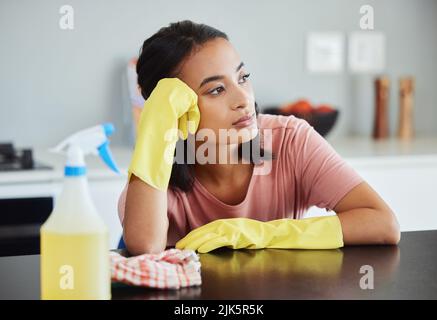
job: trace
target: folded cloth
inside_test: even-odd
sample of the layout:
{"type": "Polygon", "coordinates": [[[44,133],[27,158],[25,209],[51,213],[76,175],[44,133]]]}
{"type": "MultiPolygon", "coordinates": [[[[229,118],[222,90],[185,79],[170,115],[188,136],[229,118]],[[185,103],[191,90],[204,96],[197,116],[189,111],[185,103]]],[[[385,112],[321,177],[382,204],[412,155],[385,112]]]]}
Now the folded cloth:
{"type": "Polygon", "coordinates": [[[110,251],[111,280],[114,282],[119,282],[131,285],[156,288],[165,289],[178,289],[182,287],[201,285],[200,264],[199,258],[193,250],[168,249],[158,254],[146,254],[130,257],[125,257],[116,252],[110,251]]]}

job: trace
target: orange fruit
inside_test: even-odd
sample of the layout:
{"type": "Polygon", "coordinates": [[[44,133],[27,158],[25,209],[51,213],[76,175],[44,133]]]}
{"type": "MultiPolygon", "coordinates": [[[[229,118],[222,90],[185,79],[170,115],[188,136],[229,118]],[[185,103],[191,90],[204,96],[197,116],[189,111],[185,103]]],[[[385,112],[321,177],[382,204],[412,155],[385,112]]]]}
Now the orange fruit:
{"type": "Polygon", "coordinates": [[[319,105],[317,108],[316,107],[314,111],[317,113],[330,113],[334,111],[335,111],[335,109],[331,107],[332,106],[325,104],[321,104],[323,105],[319,105]]]}
{"type": "Polygon", "coordinates": [[[312,109],[312,107],[308,100],[302,99],[298,101],[291,107],[291,112],[293,113],[297,113],[302,114],[311,113],[312,109]]]}

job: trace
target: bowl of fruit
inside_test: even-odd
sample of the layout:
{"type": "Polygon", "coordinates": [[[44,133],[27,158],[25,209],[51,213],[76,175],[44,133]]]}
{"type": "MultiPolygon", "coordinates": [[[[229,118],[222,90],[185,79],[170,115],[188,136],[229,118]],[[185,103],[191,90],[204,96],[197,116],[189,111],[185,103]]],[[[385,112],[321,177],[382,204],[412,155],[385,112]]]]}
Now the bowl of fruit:
{"type": "Polygon", "coordinates": [[[279,106],[268,106],[263,109],[262,113],[278,115],[291,115],[305,120],[322,136],[326,136],[334,126],[338,118],[339,111],[328,104],[312,105],[307,99],[302,99],[297,101],[283,104],[279,106]]]}

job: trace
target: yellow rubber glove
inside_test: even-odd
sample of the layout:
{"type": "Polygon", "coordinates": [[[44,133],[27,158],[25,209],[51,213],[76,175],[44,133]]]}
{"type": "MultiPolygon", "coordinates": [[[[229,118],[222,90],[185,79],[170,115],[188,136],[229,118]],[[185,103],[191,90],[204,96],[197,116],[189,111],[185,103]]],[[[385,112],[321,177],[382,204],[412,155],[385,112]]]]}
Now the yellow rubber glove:
{"type": "Polygon", "coordinates": [[[317,217],[298,220],[292,219],[282,219],[266,222],[245,218],[236,218],[216,220],[193,230],[181,240],[176,243],[176,248],[181,249],[189,249],[196,250],[200,253],[205,253],[221,247],[227,247],[235,249],[252,249],[271,248],[294,249],[331,249],[338,248],[343,246],[343,236],[340,222],[338,216],[329,216],[325,217],[317,217]]]}
{"type": "Polygon", "coordinates": [[[132,173],[145,182],[155,188],[163,191],[167,190],[170,178],[175,148],[178,137],[178,129],[181,130],[183,140],[187,139],[189,133],[194,134],[198,127],[200,120],[200,112],[197,105],[197,94],[186,84],[178,78],[164,78],[159,81],[149,97],[145,102],[139,123],[136,143],[131,162],[128,171],[128,181],[132,173]]]}

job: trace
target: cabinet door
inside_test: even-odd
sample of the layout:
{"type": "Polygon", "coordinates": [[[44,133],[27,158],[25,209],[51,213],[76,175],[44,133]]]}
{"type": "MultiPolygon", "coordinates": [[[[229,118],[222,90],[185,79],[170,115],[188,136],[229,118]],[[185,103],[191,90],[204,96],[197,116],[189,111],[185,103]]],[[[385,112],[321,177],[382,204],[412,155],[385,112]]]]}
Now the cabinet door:
{"type": "Polygon", "coordinates": [[[356,166],[356,169],[363,178],[371,185],[393,210],[397,217],[400,224],[401,231],[432,230],[437,229],[437,211],[434,203],[437,187],[437,163],[433,163],[421,161],[408,163],[392,163],[356,166]]]}
{"type": "MultiPolygon", "coordinates": [[[[98,212],[101,216],[109,229],[109,234],[110,248],[116,248],[122,233],[121,225],[118,216],[117,206],[119,197],[126,182],[124,178],[122,179],[89,179],[89,185],[92,199],[98,212]]],[[[53,197],[55,206],[62,189],[62,182],[42,182],[38,183],[15,184],[7,185],[0,185],[0,199],[16,199],[25,198],[48,197],[53,197]]],[[[2,213],[0,209],[0,215],[2,213]]]]}
{"type": "MultiPolygon", "coordinates": [[[[384,200],[392,209],[396,215],[400,225],[401,231],[437,230],[437,209],[433,202],[437,193],[437,159],[425,156],[423,157],[387,158],[349,161],[354,168],[384,200]]],[[[324,208],[310,207],[305,217],[320,216],[334,214],[333,212],[326,212],[324,208]]]]}

